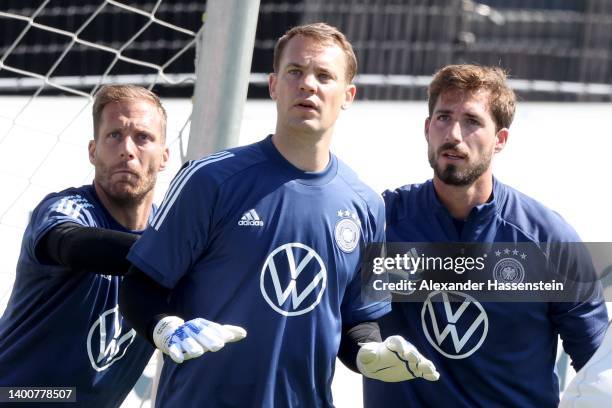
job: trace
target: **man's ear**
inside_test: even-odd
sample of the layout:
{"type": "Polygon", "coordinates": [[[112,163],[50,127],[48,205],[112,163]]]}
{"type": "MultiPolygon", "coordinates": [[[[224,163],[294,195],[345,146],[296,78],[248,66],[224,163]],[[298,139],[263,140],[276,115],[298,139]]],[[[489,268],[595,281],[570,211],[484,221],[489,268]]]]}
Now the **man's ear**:
{"type": "Polygon", "coordinates": [[[429,142],[429,133],[430,121],[431,123],[430,117],[427,117],[425,121],[424,128],[424,133],[426,141],[429,142]]]}
{"type": "Polygon", "coordinates": [[[275,73],[270,73],[268,77],[268,81],[269,93],[272,100],[276,100],[277,98],[276,88],[277,74],[275,73]]]}
{"type": "Polygon", "coordinates": [[[356,93],[356,86],[353,84],[348,84],[345,90],[345,98],[344,103],[340,107],[344,110],[348,109],[354,100],[356,93]]]}
{"type": "Polygon", "coordinates": [[[507,142],[509,135],[509,129],[507,128],[501,128],[496,134],[496,141],[495,145],[494,152],[497,153],[501,152],[504,148],[507,142]]]}
{"type": "Polygon", "coordinates": [[[92,165],[95,165],[95,157],[96,143],[95,138],[94,140],[90,140],[88,146],[88,152],[89,160],[92,165]]]}
{"type": "Polygon", "coordinates": [[[169,159],[170,152],[168,147],[165,147],[162,153],[162,159],[160,163],[159,171],[161,171],[165,170],[166,166],[169,159]]]}

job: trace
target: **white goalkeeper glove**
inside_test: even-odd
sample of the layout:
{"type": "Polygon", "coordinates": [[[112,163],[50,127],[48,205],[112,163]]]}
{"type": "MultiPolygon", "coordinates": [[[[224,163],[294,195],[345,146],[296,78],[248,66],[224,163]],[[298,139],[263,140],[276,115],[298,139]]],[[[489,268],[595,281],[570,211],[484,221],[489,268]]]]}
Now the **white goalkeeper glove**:
{"type": "Polygon", "coordinates": [[[167,316],[158,322],[155,327],[153,333],[153,339],[156,346],[163,352],[168,355],[177,363],[181,363],[186,360],[198,357],[208,351],[216,352],[222,348],[226,343],[239,341],[246,337],[246,330],[241,327],[229,325],[223,325],[200,318],[193,319],[186,322],[182,319],[176,316],[167,316]]]}
{"type": "Polygon", "coordinates": [[[431,381],[438,381],[439,375],[433,363],[427,359],[423,357],[413,345],[400,336],[396,335],[389,337],[382,342],[370,342],[362,344],[357,356],[357,366],[360,372],[366,377],[386,382],[396,382],[421,378],[431,381]]]}

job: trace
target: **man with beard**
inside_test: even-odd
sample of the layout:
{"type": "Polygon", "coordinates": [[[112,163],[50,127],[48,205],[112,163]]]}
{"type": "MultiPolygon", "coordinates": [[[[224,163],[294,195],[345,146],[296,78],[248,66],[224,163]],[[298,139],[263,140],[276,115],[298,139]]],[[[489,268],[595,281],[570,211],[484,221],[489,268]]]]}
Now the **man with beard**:
{"type": "MultiPolygon", "coordinates": [[[[607,313],[600,291],[594,290],[589,298],[564,302],[535,301],[527,302],[478,301],[482,293],[426,292],[419,302],[394,302],[392,312],[379,320],[382,336],[399,333],[434,363],[440,373],[440,379],[437,383],[417,382],[391,384],[365,380],[364,389],[365,406],[472,407],[514,406],[523,407],[556,407],[559,401],[559,384],[554,371],[558,334],[577,371],[583,366],[601,343],[607,325],[607,313]]],[[[434,171],[433,179],[421,184],[408,185],[384,193],[387,213],[387,242],[436,243],[524,243],[543,253],[555,242],[580,242],[577,234],[559,215],[493,177],[491,159],[505,147],[515,109],[515,95],[506,83],[506,75],[500,68],[471,65],[450,65],[437,72],[428,89],[429,115],[425,121],[425,137],[427,141],[429,162],[434,171]]],[[[535,272],[525,261],[510,260],[514,252],[508,251],[505,266],[518,271],[520,262],[525,262],[525,276],[535,272]]],[[[575,263],[569,256],[563,264],[570,270],[575,263]]],[[[522,275],[512,273],[505,277],[520,280],[522,275]]],[[[477,272],[491,278],[491,271],[487,269],[477,272]]],[[[445,271],[447,279],[454,279],[454,271],[445,271]]]]}
{"type": "Polygon", "coordinates": [[[95,96],[93,107],[94,139],[89,142],[89,159],[96,169],[93,184],[48,194],[34,210],[24,235],[13,290],[0,324],[0,386],[15,390],[24,387],[76,387],[71,394],[61,394],[83,407],[118,407],[137,381],[154,349],[127,324],[118,309],[119,286],[128,267],[125,256],[153,214],[154,188],[158,171],[164,169],[169,153],[165,145],[166,114],[158,97],[144,88],[133,86],[104,86],[95,96]]]}

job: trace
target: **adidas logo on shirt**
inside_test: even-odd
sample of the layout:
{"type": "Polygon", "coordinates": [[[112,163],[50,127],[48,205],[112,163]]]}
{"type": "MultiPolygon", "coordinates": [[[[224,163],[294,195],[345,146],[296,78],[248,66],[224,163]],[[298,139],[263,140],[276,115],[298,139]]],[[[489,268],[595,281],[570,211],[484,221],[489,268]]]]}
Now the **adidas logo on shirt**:
{"type": "Polygon", "coordinates": [[[238,222],[239,227],[240,226],[257,226],[262,227],[264,224],[255,210],[256,209],[252,209],[248,211],[244,213],[244,214],[238,222]]]}

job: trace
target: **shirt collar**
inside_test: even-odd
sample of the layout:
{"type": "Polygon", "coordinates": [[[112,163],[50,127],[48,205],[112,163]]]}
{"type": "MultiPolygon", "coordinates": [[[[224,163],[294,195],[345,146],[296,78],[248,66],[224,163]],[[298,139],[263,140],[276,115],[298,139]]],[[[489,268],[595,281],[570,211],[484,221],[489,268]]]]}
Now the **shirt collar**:
{"type": "MultiPolygon", "coordinates": [[[[506,191],[503,184],[493,177],[493,186],[492,197],[485,203],[475,206],[471,211],[468,217],[468,219],[476,217],[477,218],[484,218],[493,215],[499,211],[505,202],[506,198],[506,191]]],[[[431,178],[427,183],[427,189],[428,201],[432,207],[437,212],[445,212],[450,218],[450,214],[449,212],[439,199],[434,187],[433,181],[431,178]]]]}

